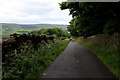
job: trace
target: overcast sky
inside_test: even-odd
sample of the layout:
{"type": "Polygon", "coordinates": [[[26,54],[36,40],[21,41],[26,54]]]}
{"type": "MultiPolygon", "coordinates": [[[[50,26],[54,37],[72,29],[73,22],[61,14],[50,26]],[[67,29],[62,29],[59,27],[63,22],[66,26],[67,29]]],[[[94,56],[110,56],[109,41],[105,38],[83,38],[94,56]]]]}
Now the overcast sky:
{"type": "Polygon", "coordinates": [[[26,24],[34,24],[32,23],[37,24],[42,23],[57,24],[69,24],[70,19],[71,21],[71,16],[69,16],[69,10],[63,10],[61,11],[59,7],[59,6],[58,2],[59,3],[63,1],[66,1],[64,0],[0,0],[0,23],[11,23],[26,24]]]}

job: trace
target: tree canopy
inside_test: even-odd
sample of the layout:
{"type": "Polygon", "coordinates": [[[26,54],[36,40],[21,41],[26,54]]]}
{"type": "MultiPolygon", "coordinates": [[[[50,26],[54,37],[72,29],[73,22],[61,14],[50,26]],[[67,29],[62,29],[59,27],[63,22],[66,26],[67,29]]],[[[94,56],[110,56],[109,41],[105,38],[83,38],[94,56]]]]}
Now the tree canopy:
{"type": "Polygon", "coordinates": [[[55,37],[69,37],[71,35],[67,32],[69,31],[63,31],[62,29],[58,28],[49,28],[47,29],[42,29],[33,31],[29,34],[41,34],[39,35],[43,34],[47,35],[51,35],[55,37]]]}
{"type": "Polygon", "coordinates": [[[97,34],[105,33],[108,34],[116,33],[120,33],[120,11],[118,10],[120,7],[120,3],[114,2],[115,3],[105,2],[107,3],[103,2],[98,2],[100,3],[94,2],[89,3],[87,2],[63,2],[59,4],[61,9],[62,10],[69,9],[70,15],[72,15],[72,19],[73,18],[70,22],[70,26],[69,24],[68,29],[70,31],[71,35],[76,36],[81,36],[85,37],[97,34]]]}

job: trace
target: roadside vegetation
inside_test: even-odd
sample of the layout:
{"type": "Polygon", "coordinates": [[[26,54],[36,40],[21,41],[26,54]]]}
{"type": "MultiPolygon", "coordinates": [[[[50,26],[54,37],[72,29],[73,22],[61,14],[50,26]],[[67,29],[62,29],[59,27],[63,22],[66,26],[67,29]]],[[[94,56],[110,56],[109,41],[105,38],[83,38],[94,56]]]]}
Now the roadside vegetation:
{"type": "Polygon", "coordinates": [[[32,49],[31,43],[29,42],[30,43],[25,42],[27,43],[23,43],[25,44],[21,46],[21,51],[22,49],[21,53],[19,53],[15,50],[10,53],[11,54],[6,55],[7,61],[12,61],[6,64],[10,66],[3,66],[3,79],[6,78],[15,78],[25,80],[23,79],[32,78],[37,78],[37,76],[39,76],[46,67],[53,62],[55,58],[63,51],[64,51],[64,50],[69,42],[70,41],[64,40],[56,40],[53,44],[53,42],[48,43],[50,44],[43,45],[43,44],[39,46],[39,49],[37,50],[32,49]]]}
{"type": "Polygon", "coordinates": [[[30,78],[36,78],[41,75],[45,68],[52,63],[57,56],[59,56],[60,52],[61,54],[67,46],[69,42],[69,39],[65,38],[64,39],[58,38],[56,38],[51,35],[44,35],[46,34],[41,35],[36,33],[37,34],[17,34],[15,33],[11,35],[11,39],[9,39],[9,38],[4,41],[3,40],[2,47],[3,45],[2,53],[3,51],[2,59],[3,63],[2,72],[2,76],[3,80],[7,79],[5,78],[14,79],[20,79],[22,80],[30,78]]]}

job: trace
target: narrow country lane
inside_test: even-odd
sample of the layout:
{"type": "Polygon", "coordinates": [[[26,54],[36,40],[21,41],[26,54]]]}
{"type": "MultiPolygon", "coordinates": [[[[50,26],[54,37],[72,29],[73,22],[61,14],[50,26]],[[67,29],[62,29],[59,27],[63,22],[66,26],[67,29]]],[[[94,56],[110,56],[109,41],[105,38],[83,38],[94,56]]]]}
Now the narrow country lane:
{"type": "MultiPolygon", "coordinates": [[[[62,54],[58,56],[54,62],[45,70],[43,74],[39,79],[41,78],[115,78],[115,77],[109,69],[105,67],[105,66],[96,56],[96,55],[86,48],[81,45],[80,46],[77,42],[71,41],[68,45],[66,49],[62,52],[62,54]]],[[[115,79],[111,79],[113,80],[115,79]]]]}

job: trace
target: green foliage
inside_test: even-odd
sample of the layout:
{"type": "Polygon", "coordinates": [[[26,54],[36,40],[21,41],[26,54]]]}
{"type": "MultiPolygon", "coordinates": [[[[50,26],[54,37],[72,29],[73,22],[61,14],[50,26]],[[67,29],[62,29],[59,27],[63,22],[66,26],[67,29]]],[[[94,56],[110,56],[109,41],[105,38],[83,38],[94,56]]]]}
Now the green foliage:
{"type": "Polygon", "coordinates": [[[57,40],[53,43],[54,42],[49,42],[49,44],[38,44],[40,45],[38,50],[34,50],[31,42],[29,41],[25,43],[22,45],[21,46],[20,51],[21,49],[21,53],[19,53],[19,52],[15,50],[10,53],[11,54],[6,55],[6,59],[7,58],[5,63],[3,64],[3,79],[8,78],[14,79],[13,78],[24,80],[25,79],[31,78],[35,78],[41,74],[44,69],[51,63],[52,63],[53,60],[65,49],[69,41],[65,40],[57,40]],[[10,65],[8,66],[4,66],[5,65],[10,65]]]}
{"type": "Polygon", "coordinates": [[[72,24],[70,26],[69,24],[67,28],[68,30],[72,36],[78,36],[77,27],[73,25],[74,21],[74,19],[72,19],[70,23],[72,24]]]}
{"type": "Polygon", "coordinates": [[[56,37],[63,37],[61,36],[65,37],[69,37],[71,35],[66,31],[61,30],[63,29],[57,28],[50,28],[46,29],[42,29],[33,31],[29,34],[41,34],[52,35],[56,37]]]}
{"type": "Polygon", "coordinates": [[[118,20],[114,21],[113,20],[108,22],[107,22],[104,28],[104,33],[111,34],[117,32],[119,32],[120,34],[120,21],[116,21],[118,20]]]}
{"type": "Polygon", "coordinates": [[[61,10],[68,9],[69,9],[70,13],[71,16],[72,14],[73,19],[71,21],[69,26],[68,27],[69,32],[70,30],[71,35],[76,36],[81,36],[85,37],[97,34],[105,33],[103,32],[110,34],[114,33],[118,33],[120,32],[120,28],[119,30],[115,30],[119,27],[120,21],[119,23],[120,19],[120,14],[119,16],[120,12],[119,13],[118,8],[120,8],[120,4],[118,3],[99,3],[95,2],[91,3],[73,2],[62,2],[60,5],[61,10]]]}

